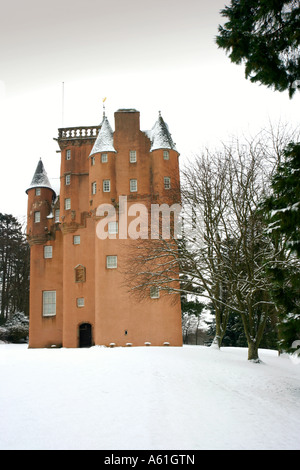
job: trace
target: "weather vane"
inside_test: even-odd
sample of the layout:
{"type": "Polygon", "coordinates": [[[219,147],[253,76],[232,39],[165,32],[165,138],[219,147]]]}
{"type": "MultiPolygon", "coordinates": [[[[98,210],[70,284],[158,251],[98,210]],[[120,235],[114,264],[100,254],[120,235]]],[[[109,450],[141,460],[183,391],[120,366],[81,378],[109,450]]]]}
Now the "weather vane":
{"type": "Polygon", "coordinates": [[[105,117],[105,104],[104,104],[106,100],[106,98],[107,97],[103,98],[102,103],[103,101],[103,117],[105,117]]]}

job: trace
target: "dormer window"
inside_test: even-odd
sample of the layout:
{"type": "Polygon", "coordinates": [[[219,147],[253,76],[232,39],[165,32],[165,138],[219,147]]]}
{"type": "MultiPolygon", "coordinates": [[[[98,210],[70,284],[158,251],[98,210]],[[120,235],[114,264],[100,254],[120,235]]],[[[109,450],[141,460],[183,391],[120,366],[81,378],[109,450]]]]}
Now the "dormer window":
{"type": "Polygon", "coordinates": [[[134,150],[130,150],[129,155],[130,159],[130,163],[135,163],[137,162],[137,158],[136,151],[134,150]]]}
{"type": "Polygon", "coordinates": [[[66,150],[66,160],[71,160],[71,150],[66,150]]]}

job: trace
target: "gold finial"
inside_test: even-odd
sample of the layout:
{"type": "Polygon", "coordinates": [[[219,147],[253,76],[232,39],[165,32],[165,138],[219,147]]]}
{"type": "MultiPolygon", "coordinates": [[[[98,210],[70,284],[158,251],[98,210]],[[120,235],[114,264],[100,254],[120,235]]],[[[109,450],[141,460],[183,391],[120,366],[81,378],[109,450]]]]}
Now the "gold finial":
{"type": "Polygon", "coordinates": [[[106,96],[103,100],[102,98],[103,106],[103,117],[105,117],[105,104],[104,104],[106,100],[106,96]]]}

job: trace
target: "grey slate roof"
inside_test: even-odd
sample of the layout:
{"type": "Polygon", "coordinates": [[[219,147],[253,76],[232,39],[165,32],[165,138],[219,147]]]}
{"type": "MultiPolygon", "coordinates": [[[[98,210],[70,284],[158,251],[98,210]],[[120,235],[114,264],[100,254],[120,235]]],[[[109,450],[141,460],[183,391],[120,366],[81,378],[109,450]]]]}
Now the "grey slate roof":
{"type": "Polygon", "coordinates": [[[163,119],[159,112],[159,117],[151,130],[146,132],[151,141],[151,147],[150,151],[161,149],[171,149],[176,150],[175,144],[170,134],[168,126],[163,119]]]}
{"type": "Polygon", "coordinates": [[[91,152],[90,155],[91,156],[97,153],[104,152],[116,152],[116,151],[113,145],[113,132],[108,120],[106,116],[103,116],[103,118],[99,132],[91,152]]]}
{"type": "Polygon", "coordinates": [[[29,187],[27,188],[26,192],[27,194],[30,189],[38,188],[39,187],[48,188],[52,190],[55,195],[55,191],[52,188],[45,169],[42,160],[40,159],[36,168],[33,178],[29,187]]]}
{"type": "MultiPolygon", "coordinates": [[[[163,119],[159,111],[159,117],[158,119],[150,131],[145,131],[151,142],[151,147],[150,151],[161,149],[171,149],[176,150],[176,146],[173,140],[167,124],[163,119]]],[[[116,152],[114,146],[113,131],[106,116],[104,115],[99,132],[91,152],[90,155],[91,156],[97,153],[106,152],[116,152]]],[[[119,110],[119,111],[133,112],[137,111],[134,109],[124,110],[119,110]]]]}

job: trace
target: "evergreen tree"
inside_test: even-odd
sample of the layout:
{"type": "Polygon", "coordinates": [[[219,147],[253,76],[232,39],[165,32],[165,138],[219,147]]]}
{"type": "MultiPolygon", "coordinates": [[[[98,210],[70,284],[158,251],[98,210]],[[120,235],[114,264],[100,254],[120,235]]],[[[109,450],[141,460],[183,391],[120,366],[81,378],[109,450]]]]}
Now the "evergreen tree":
{"type": "Polygon", "coordinates": [[[187,295],[181,295],[182,324],[183,328],[183,338],[185,343],[188,343],[189,334],[193,334],[195,337],[195,343],[198,344],[198,331],[200,326],[201,316],[204,309],[206,305],[202,302],[200,302],[197,298],[193,299],[189,299],[187,295]]]}
{"type": "Polygon", "coordinates": [[[281,349],[291,351],[292,343],[300,338],[300,142],[288,146],[284,153],[284,161],[278,167],[272,182],[272,194],[264,203],[268,225],[268,232],[274,244],[276,256],[269,269],[273,282],[273,297],[279,309],[279,333],[281,341],[281,349]]]}
{"type": "Polygon", "coordinates": [[[0,323],[4,323],[10,315],[17,311],[28,314],[29,306],[29,270],[30,262],[29,247],[21,226],[17,219],[11,215],[0,213],[0,323]]]}
{"type": "Polygon", "coordinates": [[[229,316],[226,333],[223,340],[223,346],[243,347],[247,347],[247,342],[241,317],[240,315],[235,313],[236,312],[231,312],[229,316]]]}
{"type": "Polygon", "coordinates": [[[300,89],[300,4],[298,0],[231,0],[231,4],[221,11],[221,15],[229,20],[223,26],[219,26],[219,34],[216,39],[218,46],[228,52],[232,62],[239,64],[245,61],[245,76],[252,82],[258,82],[279,91],[288,91],[291,98],[297,88],[300,89]]]}

